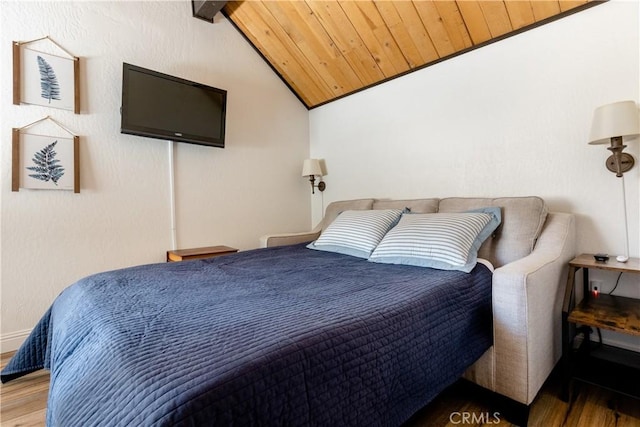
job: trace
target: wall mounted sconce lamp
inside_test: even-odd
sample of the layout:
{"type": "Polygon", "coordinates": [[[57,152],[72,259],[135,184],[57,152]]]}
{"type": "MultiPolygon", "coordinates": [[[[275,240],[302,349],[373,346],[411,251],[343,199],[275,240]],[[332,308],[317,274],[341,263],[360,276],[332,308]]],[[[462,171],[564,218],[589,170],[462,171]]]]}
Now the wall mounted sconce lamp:
{"type": "Polygon", "coordinates": [[[326,189],[326,184],[322,180],[323,173],[321,165],[319,159],[306,159],[303,164],[302,175],[304,177],[308,177],[311,184],[312,194],[315,194],[315,188],[322,192],[326,189]],[[315,185],[316,176],[320,177],[319,184],[315,185]]]}
{"type": "Polygon", "coordinates": [[[629,257],[629,239],[626,200],[626,193],[623,174],[633,168],[635,162],[633,156],[622,151],[628,146],[623,144],[623,138],[630,140],[640,135],[640,115],[638,107],[634,101],[623,101],[601,106],[595,109],[592,122],[589,144],[611,144],[607,149],[611,151],[612,155],[608,157],[605,164],[608,170],[616,174],[616,177],[622,178],[623,203],[626,241],[626,254],[616,257],[617,262],[626,262],[629,257]]]}
{"type": "Polygon", "coordinates": [[[622,152],[627,146],[623,144],[623,137],[630,139],[640,134],[640,122],[638,109],[635,101],[623,101],[601,106],[597,108],[594,112],[590,137],[589,144],[605,144],[610,143],[610,147],[606,148],[613,153],[606,161],[606,166],[609,171],[616,173],[616,177],[622,177],[623,174],[633,168],[635,162],[633,157],[630,154],[622,152]]]}

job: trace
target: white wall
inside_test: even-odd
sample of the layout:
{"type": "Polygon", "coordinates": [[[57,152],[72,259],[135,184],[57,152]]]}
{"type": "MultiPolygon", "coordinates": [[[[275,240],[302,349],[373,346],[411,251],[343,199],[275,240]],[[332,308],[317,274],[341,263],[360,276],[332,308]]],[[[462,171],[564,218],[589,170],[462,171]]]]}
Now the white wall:
{"type": "MultiPolygon", "coordinates": [[[[1,352],[15,348],[63,288],[87,274],[137,264],[162,262],[171,246],[168,161],[168,142],[119,134],[122,62],[127,62],[228,90],[226,149],[221,149],[178,143],[175,151],[178,247],[192,247],[223,244],[245,249],[257,247],[262,234],[284,230],[303,231],[310,227],[310,196],[307,182],[300,177],[301,161],[308,156],[308,112],[228,21],[219,14],[214,25],[191,17],[190,2],[1,2],[0,37],[1,175],[1,352]],[[11,193],[11,128],[23,126],[49,115],[81,136],[81,193],[23,190],[11,193]],[[11,41],[33,40],[47,35],[81,59],[81,114],[29,105],[12,106],[11,41]]],[[[33,132],[60,132],[54,125],[33,132]]]]}
{"type": "MultiPolygon", "coordinates": [[[[599,105],[629,99],[640,102],[639,21],[639,3],[614,1],[597,6],[535,29],[476,50],[315,109],[310,112],[311,156],[325,159],[328,172],[324,204],[334,200],[367,197],[394,198],[538,195],[545,198],[552,210],[572,212],[577,215],[578,252],[604,252],[619,254],[625,252],[621,181],[605,168],[604,163],[609,154],[605,146],[587,146],[593,110],[599,105]]],[[[640,257],[640,163],[625,176],[632,256],[640,257]]],[[[637,276],[625,275],[617,292],[640,298],[637,276]]],[[[628,152],[639,159],[640,141],[629,142],[628,152]]],[[[320,198],[313,198],[314,224],[320,219],[320,198]]],[[[615,277],[605,276],[604,292],[612,288],[615,277]]]]}

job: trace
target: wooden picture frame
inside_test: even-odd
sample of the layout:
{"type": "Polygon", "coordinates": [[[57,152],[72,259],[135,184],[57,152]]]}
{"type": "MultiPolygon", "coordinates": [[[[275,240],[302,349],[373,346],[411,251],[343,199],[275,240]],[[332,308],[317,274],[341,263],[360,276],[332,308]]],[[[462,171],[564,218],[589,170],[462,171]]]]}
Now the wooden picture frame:
{"type": "Polygon", "coordinates": [[[26,133],[21,132],[21,129],[12,128],[12,191],[16,192],[22,189],[61,190],[71,190],[75,193],[80,193],[79,158],[79,137],[73,134],[69,137],[51,136],[26,133]]]}
{"type": "Polygon", "coordinates": [[[25,42],[12,42],[13,54],[13,105],[23,104],[38,105],[72,111],[76,114],[80,114],[79,75],[79,58],[70,54],[47,36],[43,38],[25,42]],[[28,44],[45,39],[48,40],[67,56],[63,56],[47,53],[27,47],[28,44]]]}

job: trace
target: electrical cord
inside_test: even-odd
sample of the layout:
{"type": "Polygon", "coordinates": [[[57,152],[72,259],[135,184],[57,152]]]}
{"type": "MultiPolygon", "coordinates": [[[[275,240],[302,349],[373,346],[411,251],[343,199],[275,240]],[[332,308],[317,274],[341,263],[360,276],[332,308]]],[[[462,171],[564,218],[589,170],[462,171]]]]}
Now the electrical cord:
{"type": "MultiPolygon", "coordinates": [[[[618,276],[615,284],[612,290],[608,292],[608,295],[612,295],[612,294],[616,289],[617,288],[620,281],[621,275],[622,277],[623,272],[620,272],[618,276]]],[[[598,347],[600,347],[603,345],[602,336],[600,328],[596,328],[596,330],[598,334],[599,340],[598,347]]]]}
{"type": "Polygon", "coordinates": [[[623,272],[620,272],[616,281],[614,288],[610,291],[609,290],[608,295],[612,295],[613,291],[614,292],[618,285],[620,281],[621,275],[622,277],[623,272]]]}

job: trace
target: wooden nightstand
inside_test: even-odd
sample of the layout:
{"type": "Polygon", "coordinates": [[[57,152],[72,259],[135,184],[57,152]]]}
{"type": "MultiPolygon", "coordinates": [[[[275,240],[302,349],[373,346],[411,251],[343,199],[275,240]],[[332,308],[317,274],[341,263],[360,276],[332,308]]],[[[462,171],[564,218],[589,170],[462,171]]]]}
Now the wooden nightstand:
{"type": "Polygon", "coordinates": [[[167,251],[167,262],[176,262],[190,260],[209,258],[236,253],[238,249],[226,246],[212,246],[208,247],[196,248],[177,250],[173,250],[167,251]]]}
{"type": "Polygon", "coordinates": [[[589,269],[596,269],[624,273],[640,274],[640,258],[631,258],[625,263],[620,263],[613,259],[603,262],[597,262],[592,254],[583,254],[570,261],[568,278],[565,290],[562,318],[564,384],[562,394],[564,400],[568,400],[570,382],[574,379],[593,384],[640,399],[640,353],[592,342],[587,331],[581,331],[576,325],[582,325],[587,328],[599,328],[640,337],[640,300],[605,294],[593,295],[589,288],[589,269]],[[583,269],[583,300],[576,306],[575,295],[575,274],[579,269],[583,269]]]}

